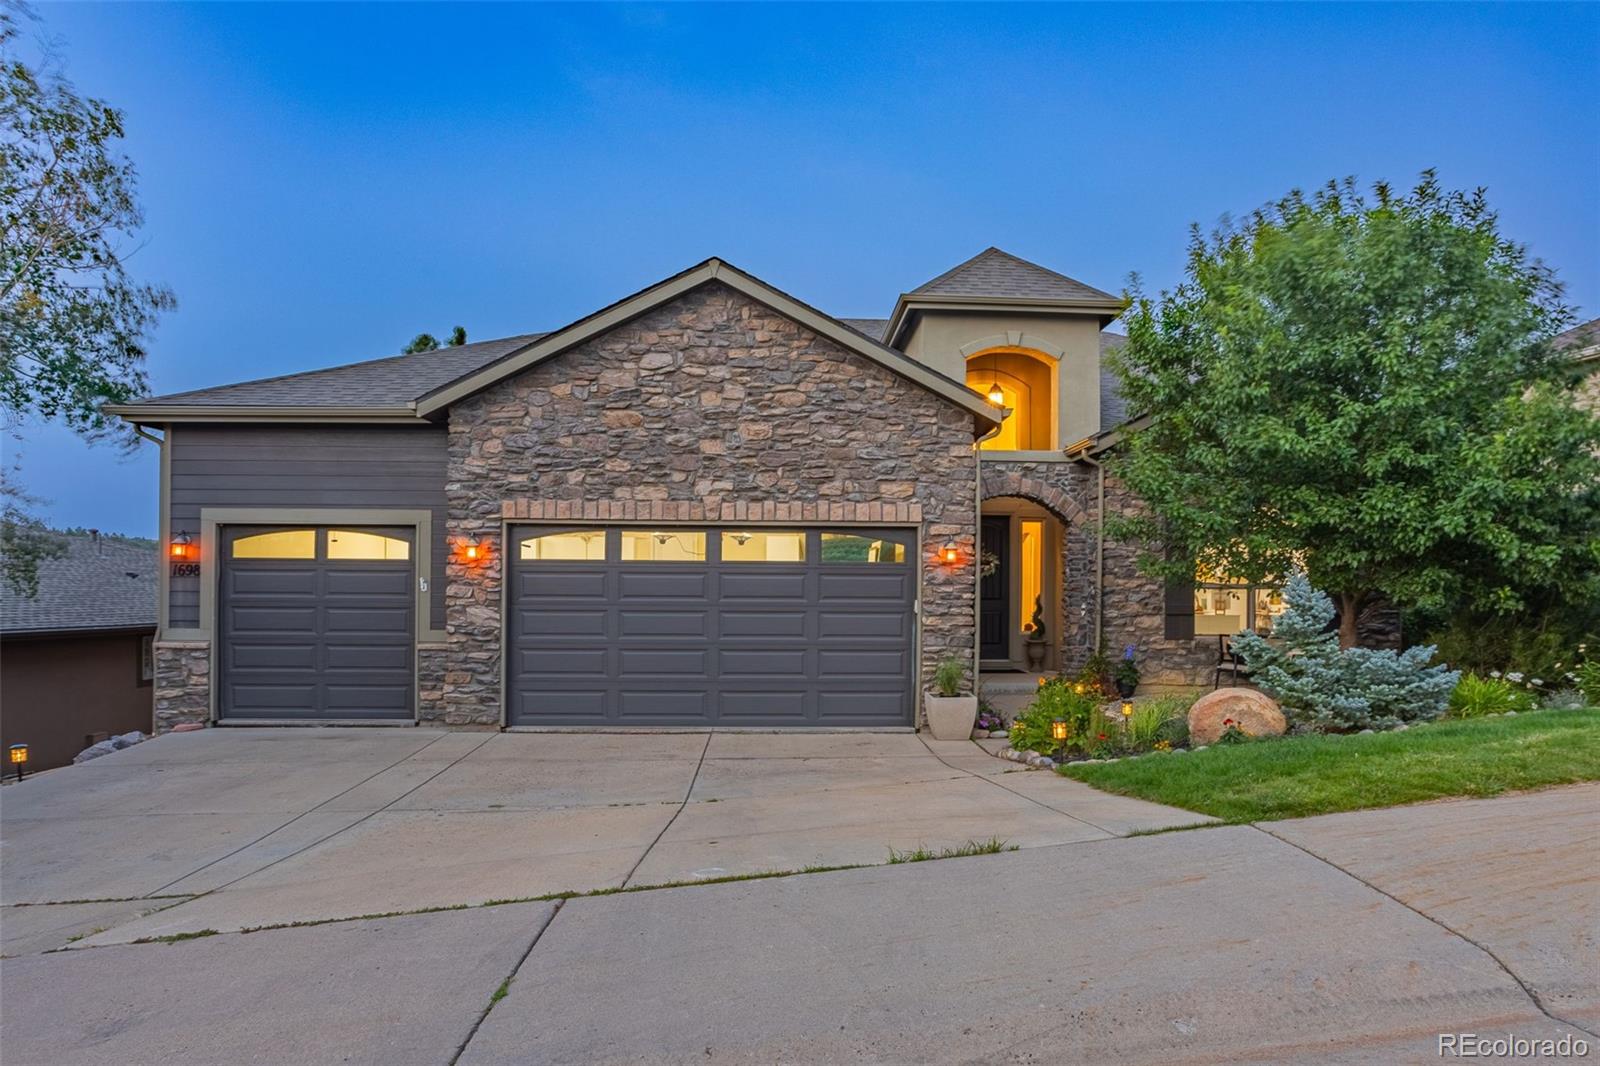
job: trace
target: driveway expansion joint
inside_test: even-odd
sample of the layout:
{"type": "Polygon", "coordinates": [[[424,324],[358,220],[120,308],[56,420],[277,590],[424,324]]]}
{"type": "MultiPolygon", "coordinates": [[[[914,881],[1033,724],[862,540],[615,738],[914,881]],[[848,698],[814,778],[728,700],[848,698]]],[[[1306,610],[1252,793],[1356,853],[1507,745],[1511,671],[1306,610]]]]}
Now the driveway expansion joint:
{"type": "Polygon", "coordinates": [[[1600,1038],[1600,1033],[1553,1013],[1547,1008],[1539,994],[1496,953],[1481,942],[1459,931],[1440,919],[1420,909],[1381,887],[1297,842],[1286,838],[1258,823],[1249,823],[1250,827],[1297,850],[1392,901],[1409,911],[1425,919],[1450,935],[1471,946],[1493,961],[1498,968],[1518,986],[1540,1013],[1556,1023],[1567,1026],[1593,1037],[1600,1038]]]}
{"type": "Polygon", "coordinates": [[[455,1066],[496,1004],[507,992],[541,938],[562,910],[565,900],[557,900],[552,910],[535,931],[527,947],[521,954],[502,983],[497,988],[462,1040],[449,1060],[449,1066],[455,1066]]]}
{"type": "Polygon", "coordinates": [[[714,733],[707,732],[706,739],[690,781],[685,791],[683,800],[651,842],[640,855],[621,883],[621,887],[626,888],[631,880],[657,845],[690,802],[695,785],[704,766],[714,733]]]}

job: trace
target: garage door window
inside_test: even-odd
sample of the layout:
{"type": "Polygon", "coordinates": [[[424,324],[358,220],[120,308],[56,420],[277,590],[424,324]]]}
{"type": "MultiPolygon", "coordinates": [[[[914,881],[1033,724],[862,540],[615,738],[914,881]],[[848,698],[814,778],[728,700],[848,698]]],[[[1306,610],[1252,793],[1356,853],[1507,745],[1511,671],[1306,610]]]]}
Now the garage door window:
{"type": "Polygon", "coordinates": [[[822,532],[821,537],[821,554],[823,563],[903,563],[905,559],[905,545],[897,541],[841,532],[822,532]]]}
{"type": "Polygon", "coordinates": [[[408,540],[359,531],[343,530],[329,530],[327,536],[327,558],[331,560],[407,560],[410,556],[408,540]]]}
{"type": "Polygon", "coordinates": [[[803,531],[725,531],[721,533],[721,558],[727,562],[761,562],[778,563],[803,562],[806,557],[805,547],[806,535],[803,531]]]}
{"type": "Polygon", "coordinates": [[[606,555],[606,536],[604,530],[578,530],[549,533],[522,539],[519,548],[519,558],[523,560],[557,561],[564,560],[573,561],[604,560],[606,555]]]}
{"type": "Polygon", "coordinates": [[[628,562],[702,562],[706,559],[706,536],[703,531],[681,530],[655,531],[640,531],[624,530],[621,535],[621,561],[628,562]]]}
{"type": "Polygon", "coordinates": [[[316,531],[312,529],[278,530],[238,538],[233,542],[231,552],[233,558],[244,559],[314,559],[316,555],[316,531]]]}

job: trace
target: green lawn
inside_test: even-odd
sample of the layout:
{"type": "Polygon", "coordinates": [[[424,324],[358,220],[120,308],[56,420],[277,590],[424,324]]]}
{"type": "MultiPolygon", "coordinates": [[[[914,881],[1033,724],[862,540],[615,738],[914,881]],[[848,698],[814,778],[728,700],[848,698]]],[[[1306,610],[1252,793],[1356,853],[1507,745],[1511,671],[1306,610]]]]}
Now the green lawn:
{"type": "Polygon", "coordinates": [[[1492,796],[1501,792],[1600,779],[1600,708],[1582,710],[1557,710],[1430,724],[1405,731],[1343,737],[1305,736],[1214,747],[1181,755],[1159,754],[1101,764],[1068,764],[1059,771],[1101,789],[1201,812],[1232,822],[1267,820],[1394,805],[1452,796],[1492,796]]]}

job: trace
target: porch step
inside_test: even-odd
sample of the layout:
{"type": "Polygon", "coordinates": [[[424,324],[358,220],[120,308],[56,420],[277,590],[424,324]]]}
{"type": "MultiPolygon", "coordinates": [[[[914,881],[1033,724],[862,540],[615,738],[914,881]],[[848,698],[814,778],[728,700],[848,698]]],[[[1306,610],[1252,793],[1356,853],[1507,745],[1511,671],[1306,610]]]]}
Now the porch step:
{"type": "Polygon", "coordinates": [[[1016,672],[980,674],[978,690],[987,703],[1002,714],[1012,716],[1026,709],[1033,700],[1041,678],[1055,675],[1016,672]]]}

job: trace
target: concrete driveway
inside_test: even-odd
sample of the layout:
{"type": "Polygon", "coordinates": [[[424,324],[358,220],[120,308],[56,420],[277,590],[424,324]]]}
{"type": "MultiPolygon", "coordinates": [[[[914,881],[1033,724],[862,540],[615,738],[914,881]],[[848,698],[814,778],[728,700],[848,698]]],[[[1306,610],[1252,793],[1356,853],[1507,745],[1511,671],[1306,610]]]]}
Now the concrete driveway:
{"type": "Polygon", "coordinates": [[[1298,821],[1044,845],[1006,854],[208,936],[174,943],[116,944],[10,958],[0,969],[0,1020],[8,1064],[304,1063],[461,1064],[615,1062],[1437,1063],[1439,1033],[1587,1042],[1591,1056],[1600,1044],[1600,965],[1595,939],[1600,917],[1600,785],[1488,800],[1456,801],[1298,821]]]}
{"type": "Polygon", "coordinates": [[[970,743],[936,743],[911,734],[537,734],[433,732],[410,729],[219,729],[166,736],[86,764],[40,775],[0,793],[0,882],[6,955],[210,931],[221,932],[766,872],[887,862],[891,849],[940,848],[997,838],[1023,848],[1073,844],[1207,820],[1195,814],[1102,793],[1054,775],[1023,771],[970,743]]]}

